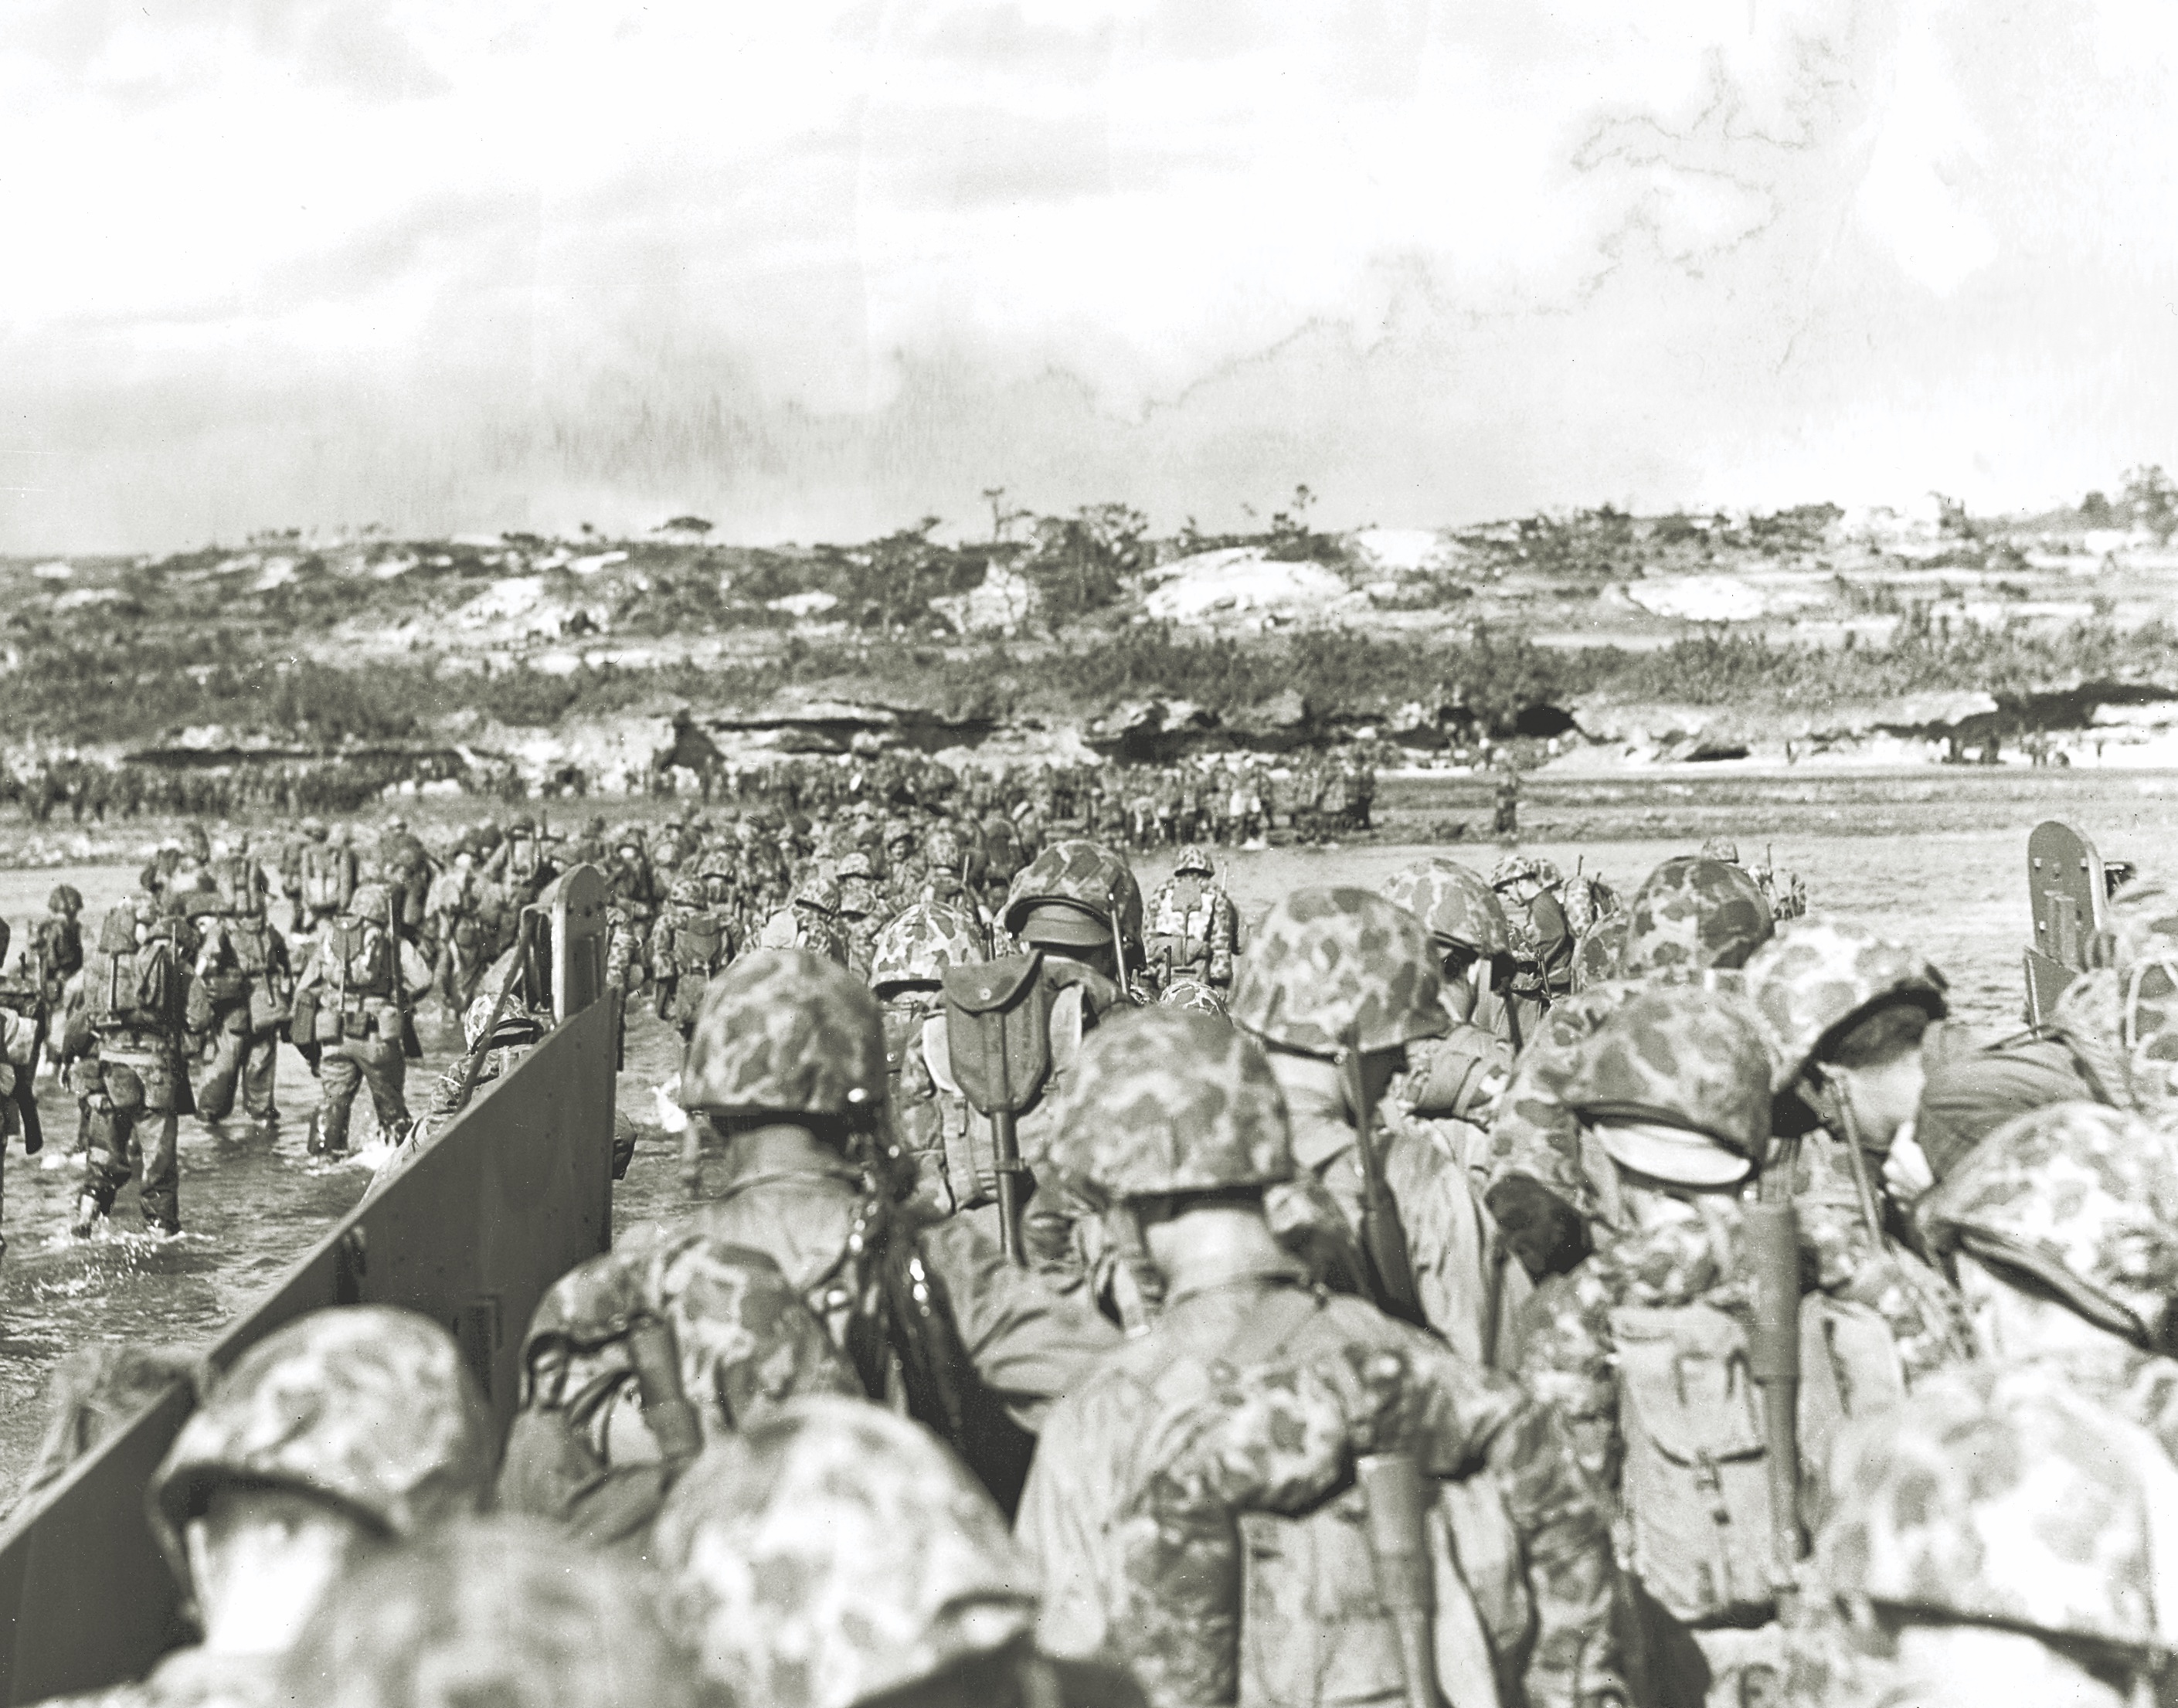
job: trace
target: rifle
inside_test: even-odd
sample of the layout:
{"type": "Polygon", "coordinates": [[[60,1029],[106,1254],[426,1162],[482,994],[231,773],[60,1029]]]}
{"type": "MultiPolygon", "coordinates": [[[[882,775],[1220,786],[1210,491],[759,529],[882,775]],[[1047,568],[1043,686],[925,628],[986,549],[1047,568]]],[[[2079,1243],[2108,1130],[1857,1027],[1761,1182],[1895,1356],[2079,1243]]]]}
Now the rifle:
{"type": "Polygon", "coordinates": [[[401,952],[404,944],[397,929],[397,913],[400,886],[390,884],[386,887],[386,926],[395,1002],[400,1018],[400,1043],[404,1056],[410,1060],[420,1059],[423,1053],[414,1026],[401,952]]]}
{"type": "Polygon", "coordinates": [[[1376,1149],[1373,1135],[1376,1111],[1362,1066],[1363,1055],[1351,1033],[1338,1062],[1356,1125],[1356,1155],[1362,1175],[1360,1244],[1376,1302],[1388,1314],[1418,1327],[1427,1327],[1417,1295],[1406,1236],[1384,1177],[1382,1153],[1376,1149]]]}
{"type": "Polygon", "coordinates": [[[1442,1708],[1435,1662],[1434,1595],[1419,1460],[1412,1452],[1397,1451],[1362,1455],[1355,1460],[1355,1481],[1363,1497],[1368,1538],[1381,1598],[1394,1624],[1408,1708],[1442,1708]]]}
{"type": "Polygon", "coordinates": [[[1799,1311],[1800,1285],[1797,1213],[1791,1193],[1789,1152],[1781,1168],[1775,1158],[1761,1180],[1761,1201],[1746,1207],[1744,1223],[1755,1293],[1755,1307],[1748,1343],[1749,1371],[1763,1395],[1775,1586],[1781,1613],[1788,1609],[1794,1595],[1802,1554],[1797,1408],[1800,1378],[1799,1311]]]}

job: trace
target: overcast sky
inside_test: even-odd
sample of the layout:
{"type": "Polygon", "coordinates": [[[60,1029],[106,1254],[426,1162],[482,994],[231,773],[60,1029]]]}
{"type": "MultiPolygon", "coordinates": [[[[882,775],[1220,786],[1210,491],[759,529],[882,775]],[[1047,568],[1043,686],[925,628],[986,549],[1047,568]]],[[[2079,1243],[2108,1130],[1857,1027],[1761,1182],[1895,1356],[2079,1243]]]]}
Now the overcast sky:
{"type": "Polygon", "coordinates": [[[972,530],[988,485],[1039,510],[1125,497],[1166,525],[1231,526],[1307,481],[1326,524],[1429,525],[1569,505],[1909,501],[1934,487],[1993,509],[2075,496],[2141,460],[2178,464],[2178,14],[2168,0],[1065,0],[1049,4],[621,0],[7,0],[0,84],[0,551],[170,548],[271,526],[637,529],[692,509],[742,540],[860,537],[932,512],[972,530]]]}

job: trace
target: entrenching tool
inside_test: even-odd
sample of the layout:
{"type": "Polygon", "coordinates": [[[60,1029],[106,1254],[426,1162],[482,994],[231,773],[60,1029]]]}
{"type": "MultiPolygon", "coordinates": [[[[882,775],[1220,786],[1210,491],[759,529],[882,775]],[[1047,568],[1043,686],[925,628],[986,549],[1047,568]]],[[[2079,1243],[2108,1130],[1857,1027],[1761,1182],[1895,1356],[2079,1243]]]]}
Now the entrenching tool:
{"type": "Polygon", "coordinates": [[[942,974],[950,1066],[955,1081],[967,1101],[990,1120],[993,1131],[1001,1240],[1004,1252],[1016,1263],[1026,1262],[1021,1244],[1022,1174],[1016,1116],[1034,1101],[1050,1070],[1050,990],[1042,976],[1042,951],[1034,949],[998,960],[946,968],[942,974]]]}

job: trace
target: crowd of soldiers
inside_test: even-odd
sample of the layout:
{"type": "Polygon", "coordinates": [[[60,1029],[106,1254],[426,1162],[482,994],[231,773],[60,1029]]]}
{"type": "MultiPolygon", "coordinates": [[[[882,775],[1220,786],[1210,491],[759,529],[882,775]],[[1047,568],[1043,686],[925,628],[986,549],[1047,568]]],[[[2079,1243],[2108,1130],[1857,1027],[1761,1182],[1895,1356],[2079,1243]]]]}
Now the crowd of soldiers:
{"type": "MultiPolygon", "coordinates": [[[[1146,901],[1123,851],[1086,835],[996,848],[963,823],[827,813],[801,829],[764,815],[520,851],[520,822],[452,858],[482,888],[580,862],[607,872],[627,988],[670,977],[658,1010],[682,1026],[688,1210],[563,1276],[528,1327],[513,1429],[498,1442],[451,1336],[422,1317],[351,1306],[282,1328],[217,1379],[151,1481],[150,1509],[204,1636],[127,1693],[130,1702],[955,1704],[1478,1704],[2129,1705],[2170,1699],[2178,1645],[2178,889],[2137,879],[2047,1028],[1992,1043],[1949,1020],[1945,977],[1909,946],[1805,908],[1797,882],[1759,879],[1727,845],[1665,860],[1629,894],[1519,855],[1488,872],[1431,857],[1382,883],[1294,890],[1243,933],[1202,850],[1146,901]],[[683,962],[667,907],[690,909],[721,867],[698,960],[683,962]],[[633,862],[679,874],[642,917],[633,862]],[[879,922],[857,961],[849,887],[879,922]]],[[[410,987],[429,988],[432,883],[412,927],[397,830],[345,902],[298,901],[416,950],[410,987]]],[[[387,1036],[400,1000],[365,991],[360,1034],[339,985],[337,1036],[387,1036]]]]}

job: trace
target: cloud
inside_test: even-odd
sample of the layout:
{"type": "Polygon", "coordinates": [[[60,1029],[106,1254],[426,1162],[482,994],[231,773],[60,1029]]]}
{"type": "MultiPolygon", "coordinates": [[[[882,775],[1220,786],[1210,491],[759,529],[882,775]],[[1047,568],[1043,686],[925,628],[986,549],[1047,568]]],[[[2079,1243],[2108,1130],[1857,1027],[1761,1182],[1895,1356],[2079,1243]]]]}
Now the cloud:
{"type": "Polygon", "coordinates": [[[738,537],[824,534],[975,509],[977,490],[1003,479],[1047,507],[1125,495],[1213,524],[1308,479],[1330,520],[1426,522],[1551,503],[1865,496],[1952,457],[1968,496],[2040,495],[2171,451],[2173,404],[2134,375],[2170,349],[2178,223],[2166,134],[2174,71],[2165,8],[2019,0],[2000,16],[1950,0],[1343,0],[1306,8],[1223,0],[877,0],[787,8],[525,0],[458,8],[415,0],[30,0],[0,51],[0,182],[14,255],[0,276],[0,441],[46,452],[45,493],[0,500],[0,548],[160,545],[216,526],[373,517],[441,527],[647,521],[659,504],[700,510],[738,537]]]}

